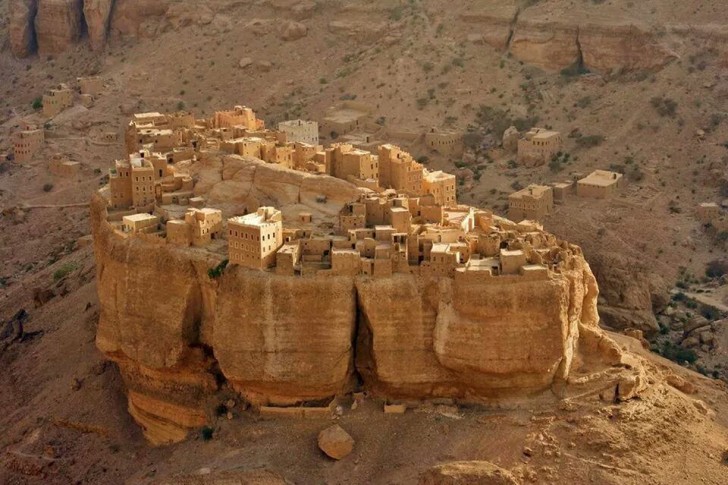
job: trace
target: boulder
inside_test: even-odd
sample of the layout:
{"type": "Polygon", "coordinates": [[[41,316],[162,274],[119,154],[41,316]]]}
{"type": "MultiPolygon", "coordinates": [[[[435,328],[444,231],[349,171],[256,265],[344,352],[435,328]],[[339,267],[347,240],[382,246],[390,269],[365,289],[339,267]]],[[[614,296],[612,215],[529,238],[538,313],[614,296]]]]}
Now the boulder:
{"type": "Polygon", "coordinates": [[[35,28],[39,54],[53,54],[63,52],[80,39],[84,29],[83,0],[40,0],[38,4],[38,10],[35,20],[35,28]]]}
{"type": "Polygon", "coordinates": [[[92,50],[99,51],[104,48],[108,34],[110,21],[111,11],[113,4],[113,0],[84,0],[83,7],[83,11],[87,26],[89,41],[92,50]]]}
{"type": "Polygon", "coordinates": [[[519,481],[514,476],[511,472],[487,461],[463,461],[443,464],[434,467],[422,474],[419,481],[419,485],[518,485],[519,481]]]}
{"type": "Polygon", "coordinates": [[[22,58],[26,57],[34,53],[37,47],[35,33],[34,20],[38,9],[37,0],[10,0],[8,5],[9,17],[9,25],[8,25],[10,45],[12,53],[17,57],[22,58]]]}
{"type": "Polygon", "coordinates": [[[244,69],[248,67],[253,64],[253,60],[249,57],[245,57],[240,60],[238,66],[242,69],[244,69]]]}
{"type": "Polygon", "coordinates": [[[684,335],[687,336],[697,330],[710,326],[710,321],[701,315],[697,315],[689,320],[684,327],[684,335]]]}
{"type": "Polygon", "coordinates": [[[700,343],[699,338],[694,336],[692,336],[685,339],[681,342],[682,347],[689,348],[697,347],[700,343]]]}
{"type": "Polygon", "coordinates": [[[279,30],[279,35],[282,40],[287,41],[292,41],[297,40],[306,36],[307,34],[307,26],[302,23],[290,20],[289,21],[283,22],[279,30]]]}
{"type": "Polygon", "coordinates": [[[714,340],[714,336],[712,332],[708,330],[700,333],[699,336],[700,342],[704,344],[711,344],[714,340]]]}
{"type": "Polygon", "coordinates": [[[621,330],[630,327],[642,330],[646,337],[653,335],[659,330],[655,314],[664,310],[669,299],[666,282],[658,275],[653,273],[637,260],[624,258],[621,254],[599,253],[592,256],[590,263],[599,284],[600,294],[600,301],[599,312],[604,323],[612,328],[621,330]]]}
{"type": "Polygon", "coordinates": [[[618,401],[626,401],[638,397],[643,390],[647,387],[647,382],[644,374],[644,370],[640,369],[638,372],[620,377],[617,387],[616,397],[618,401]]]}
{"type": "Polygon", "coordinates": [[[334,425],[320,432],[318,436],[318,447],[328,456],[336,460],[342,459],[349,455],[353,450],[355,442],[353,438],[342,428],[338,425],[334,425]]]}
{"type": "Polygon", "coordinates": [[[673,373],[667,376],[667,383],[671,386],[686,394],[692,394],[696,392],[696,388],[692,383],[681,377],[673,373]]]}
{"type": "Polygon", "coordinates": [[[519,132],[515,126],[510,126],[503,134],[502,141],[502,145],[505,150],[510,153],[515,153],[517,150],[519,136],[519,132]]]}

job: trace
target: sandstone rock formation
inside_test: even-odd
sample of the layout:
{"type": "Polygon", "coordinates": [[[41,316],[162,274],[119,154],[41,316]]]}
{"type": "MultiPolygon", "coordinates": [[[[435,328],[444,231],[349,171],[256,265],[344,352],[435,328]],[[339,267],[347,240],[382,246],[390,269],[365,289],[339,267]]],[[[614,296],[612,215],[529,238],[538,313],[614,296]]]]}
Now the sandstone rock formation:
{"type": "Polygon", "coordinates": [[[117,1],[114,6],[110,26],[110,36],[115,38],[122,37],[136,38],[146,33],[150,33],[153,29],[153,25],[166,13],[169,7],[169,0],[127,0],[125,1],[117,1]]]}
{"type": "Polygon", "coordinates": [[[320,449],[328,456],[336,460],[342,459],[349,455],[352,451],[355,443],[353,438],[339,425],[334,425],[323,430],[319,433],[317,441],[320,449]]]}
{"type": "MultiPolygon", "coordinates": [[[[156,237],[124,237],[108,224],[104,190],[92,202],[92,226],[97,266],[100,315],[96,345],[119,366],[129,392],[129,410],[154,444],[183,440],[189,430],[207,423],[203,402],[223,379],[246,400],[256,405],[288,405],[328,399],[351,390],[357,373],[371,394],[389,398],[454,398],[466,402],[496,402],[516,400],[567,384],[575,363],[597,369],[620,363],[620,351],[597,329],[597,284],[578,247],[564,243],[545,233],[529,233],[530,242],[545,237],[560,270],[539,281],[512,275],[487,279],[471,273],[458,273],[454,279],[401,274],[388,277],[346,276],[290,277],[232,266],[214,280],[207,272],[223,259],[223,254],[171,246],[156,237]]],[[[334,217],[343,204],[356,198],[359,189],[342,180],[290,170],[252,158],[224,155],[207,157],[189,167],[197,181],[195,192],[230,215],[265,204],[281,207],[285,217],[295,217],[302,210],[322,219],[334,217]]],[[[506,230],[517,231],[519,227],[503,219],[497,220],[506,230]]],[[[625,381],[625,399],[633,395],[625,381]]]]}
{"type": "Polygon", "coordinates": [[[548,70],[560,70],[577,63],[580,58],[580,51],[576,41],[577,37],[578,26],[566,23],[554,22],[547,23],[530,21],[518,21],[510,45],[510,51],[515,58],[526,63],[548,70]]]}
{"type": "Polygon", "coordinates": [[[508,471],[492,463],[485,461],[463,461],[461,462],[454,462],[436,466],[424,473],[420,478],[419,485],[518,485],[516,478],[508,471]]]}
{"type": "Polygon", "coordinates": [[[34,21],[37,11],[37,0],[10,0],[8,5],[9,13],[9,36],[11,49],[14,55],[21,58],[26,57],[34,53],[37,47],[34,21]]]}
{"type": "Polygon", "coordinates": [[[89,42],[92,50],[98,51],[103,49],[107,39],[110,22],[111,11],[114,4],[114,0],[84,0],[83,11],[88,31],[89,42]]]}
{"type": "Polygon", "coordinates": [[[84,29],[83,0],[39,0],[38,9],[35,21],[35,28],[39,54],[51,54],[63,52],[80,39],[84,29]]]}
{"type": "Polygon", "coordinates": [[[305,24],[299,22],[291,21],[285,21],[281,26],[279,30],[279,34],[281,39],[285,41],[293,41],[301,38],[306,36],[308,30],[305,24]]]}
{"type": "Polygon", "coordinates": [[[602,319],[607,326],[617,329],[635,328],[643,331],[644,335],[651,335],[660,329],[654,314],[659,312],[669,303],[669,294],[665,282],[660,278],[652,273],[643,270],[636,261],[624,261],[622,257],[603,253],[592,258],[592,264],[601,288],[599,311],[602,319]]]}

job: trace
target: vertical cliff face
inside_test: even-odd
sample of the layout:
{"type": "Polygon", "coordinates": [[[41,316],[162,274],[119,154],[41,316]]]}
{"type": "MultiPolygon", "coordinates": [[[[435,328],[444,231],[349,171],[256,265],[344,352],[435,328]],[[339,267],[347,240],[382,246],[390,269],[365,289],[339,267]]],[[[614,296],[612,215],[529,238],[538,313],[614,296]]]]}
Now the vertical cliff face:
{"type": "Polygon", "coordinates": [[[182,256],[160,245],[115,236],[105,219],[105,200],[95,196],[92,202],[92,225],[97,266],[97,280],[100,308],[100,314],[96,340],[98,348],[118,364],[129,392],[129,411],[142,426],[149,441],[160,444],[184,439],[188,429],[204,425],[207,419],[203,407],[205,399],[217,389],[215,361],[204,341],[204,327],[213,326],[209,282],[200,277],[212,263],[182,256]]]}
{"type": "MultiPolygon", "coordinates": [[[[598,290],[593,276],[578,247],[556,242],[553,236],[538,233],[519,243],[529,255],[533,241],[550,248],[549,257],[558,262],[558,270],[536,274],[494,276],[470,271],[448,278],[399,273],[387,277],[315,275],[287,276],[235,266],[227,267],[221,277],[211,278],[207,272],[225,257],[224,251],[171,246],[153,235],[129,237],[114,230],[108,221],[104,189],[92,201],[92,227],[97,265],[100,314],[96,345],[119,366],[128,389],[130,412],[155,444],[183,439],[189,429],[204,425],[208,419],[205,402],[224,383],[253,405],[290,405],[326,400],[361,386],[379,397],[424,399],[442,397],[482,403],[518,401],[565,384],[575,363],[590,362],[594,369],[619,362],[620,352],[598,331],[596,305],[598,290]],[[591,355],[579,356],[582,343],[591,355]]],[[[228,195],[240,193],[278,205],[319,206],[311,194],[337,192],[327,176],[306,189],[313,177],[253,160],[221,158],[201,163],[197,188],[223,205],[228,195]]]]}
{"type": "Polygon", "coordinates": [[[12,53],[17,57],[23,58],[32,54],[37,50],[37,45],[35,31],[35,19],[37,12],[38,4],[38,0],[10,0],[8,4],[9,14],[9,37],[12,53]]]}
{"type": "Polygon", "coordinates": [[[221,280],[217,299],[216,322],[212,344],[222,372],[235,388],[251,402],[262,404],[290,404],[306,400],[316,400],[332,396],[345,390],[353,371],[352,354],[356,310],[354,286],[352,278],[340,277],[306,279],[280,276],[234,267],[221,280]]]}
{"type": "Polygon", "coordinates": [[[549,280],[525,281],[517,277],[490,280],[468,275],[457,275],[455,279],[425,280],[412,276],[399,276],[383,279],[361,279],[357,281],[361,319],[357,355],[357,368],[373,391],[385,395],[407,397],[454,397],[473,400],[488,400],[521,396],[549,388],[555,380],[566,379],[577,344],[580,324],[596,327],[597,319],[584,311],[585,305],[593,306],[597,293],[589,293],[590,284],[595,286],[587,265],[549,280]]]}
{"type": "Polygon", "coordinates": [[[83,12],[83,0],[39,0],[37,14],[35,20],[35,29],[39,54],[51,54],[63,52],[80,40],[85,33],[86,27],[83,12]]]}
{"type": "Polygon", "coordinates": [[[110,24],[111,12],[114,5],[114,0],[84,0],[83,7],[83,12],[88,31],[89,43],[93,51],[99,51],[104,48],[107,38],[110,24]]]}

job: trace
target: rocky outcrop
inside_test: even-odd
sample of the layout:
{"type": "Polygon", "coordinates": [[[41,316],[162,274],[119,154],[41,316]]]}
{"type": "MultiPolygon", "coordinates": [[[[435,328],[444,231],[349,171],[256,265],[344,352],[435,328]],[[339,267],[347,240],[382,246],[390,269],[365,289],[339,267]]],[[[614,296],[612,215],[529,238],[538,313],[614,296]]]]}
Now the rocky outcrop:
{"type": "Polygon", "coordinates": [[[37,14],[35,20],[35,28],[39,54],[53,54],[63,52],[77,42],[85,33],[85,25],[83,13],[83,0],[39,0],[37,14]]]}
{"type": "Polygon", "coordinates": [[[305,24],[298,22],[289,20],[282,23],[279,29],[279,35],[282,40],[287,41],[293,41],[302,38],[306,36],[308,31],[307,27],[305,24]]]}
{"type": "MultiPolygon", "coordinates": [[[[566,378],[578,337],[577,322],[582,321],[583,304],[592,304],[587,297],[590,286],[596,293],[596,283],[585,265],[565,275],[546,281],[525,281],[517,277],[489,279],[459,273],[454,279],[426,280],[410,275],[379,279],[359,279],[357,283],[361,319],[357,345],[357,368],[371,388],[380,395],[403,397],[453,397],[472,400],[491,400],[535,392],[548,388],[554,381],[566,378]]],[[[595,320],[583,318],[584,325],[595,326],[595,320]]]]}
{"type": "Polygon", "coordinates": [[[111,12],[115,0],[84,0],[83,11],[88,31],[89,43],[92,50],[99,51],[103,49],[106,43],[110,24],[111,12]]]}
{"type": "Polygon", "coordinates": [[[216,296],[215,321],[212,344],[222,372],[234,388],[251,403],[282,405],[330,397],[346,389],[353,372],[353,343],[356,320],[356,301],[353,280],[344,277],[318,278],[296,278],[269,274],[236,267],[226,273],[222,279],[216,296]]]}
{"type": "Polygon", "coordinates": [[[580,54],[577,38],[578,27],[573,24],[552,22],[547,23],[530,21],[519,21],[515,27],[509,49],[513,56],[519,60],[546,70],[560,70],[578,62],[580,54]]]}
{"type": "Polygon", "coordinates": [[[595,24],[588,24],[579,27],[578,43],[580,47],[583,63],[588,69],[603,72],[614,70],[654,70],[662,67],[677,56],[668,46],[660,41],[659,33],[643,30],[633,25],[613,25],[607,26],[595,24]]]}
{"type": "Polygon", "coordinates": [[[167,0],[124,0],[115,2],[111,19],[109,36],[115,38],[135,38],[153,35],[156,31],[161,18],[165,15],[169,7],[170,2],[167,0]]]}
{"type": "Polygon", "coordinates": [[[10,44],[13,55],[21,58],[26,57],[34,53],[37,47],[34,22],[37,11],[37,6],[38,0],[10,0],[8,5],[9,13],[9,34],[10,44]]]}
{"type": "Polygon", "coordinates": [[[627,261],[621,256],[602,253],[594,256],[591,261],[601,289],[599,307],[599,312],[604,323],[611,328],[618,329],[635,328],[640,330],[647,336],[652,335],[659,330],[655,314],[663,309],[669,301],[668,287],[662,278],[644,268],[637,261],[627,261]]]}
{"type": "Polygon", "coordinates": [[[419,485],[518,485],[519,483],[511,472],[487,461],[462,461],[448,463],[436,466],[424,473],[420,478],[419,485]]]}
{"type": "MultiPolygon", "coordinates": [[[[208,423],[205,400],[223,381],[253,405],[288,405],[325,401],[359,386],[383,398],[453,398],[465,402],[515,402],[566,384],[576,363],[590,362],[593,369],[619,363],[620,353],[599,330],[596,303],[598,291],[595,280],[578,247],[557,242],[553,236],[528,234],[554,243],[549,257],[559,262],[559,270],[535,280],[523,275],[488,277],[473,271],[448,278],[399,273],[388,277],[334,276],[327,272],[309,276],[286,276],[233,266],[214,279],[207,272],[224,258],[224,252],[194,250],[168,245],[158,237],[125,237],[108,223],[104,190],[93,198],[92,217],[100,308],[97,346],[119,366],[129,392],[129,410],[153,443],[179,441],[192,429],[208,423]],[[591,355],[581,355],[582,345],[591,355]]],[[[292,218],[302,209],[320,219],[333,218],[347,197],[354,199],[358,189],[341,180],[288,170],[262,161],[234,156],[212,156],[192,165],[198,191],[212,204],[234,214],[243,204],[252,210],[259,204],[280,206],[292,218]]],[[[510,230],[517,230],[515,224],[499,219],[510,230]]]]}

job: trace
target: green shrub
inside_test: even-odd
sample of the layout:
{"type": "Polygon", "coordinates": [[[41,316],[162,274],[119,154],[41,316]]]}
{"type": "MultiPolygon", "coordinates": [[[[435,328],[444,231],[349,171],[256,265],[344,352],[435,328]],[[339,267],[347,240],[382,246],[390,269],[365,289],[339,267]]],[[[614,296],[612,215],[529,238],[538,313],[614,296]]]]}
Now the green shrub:
{"type": "Polygon", "coordinates": [[[707,277],[712,278],[719,278],[728,273],[728,260],[713,260],[707,263],[705,273],[707,277]]]}
{"type": "Polygon", "coordinates": [[[38,97],[34,99],[32,103],[32,108],[37,111],[41,109],[42,109],[43,105],[42,98],[40,97],[38,97]]]}
{"type": "Polygon", "coordinates": [[[697,362],[697,354],[692,349],[685,349],[671,342],[667,341],[663,343],[662,347],[658,349],[660,354],[664,357],[675,362],[680,363],[686,362],[690,364],[697,362]]]}
{"type": "Polygon", "coordinates": [[[79,268],[76,263],[66,263],[58,269],[53,273],[53,278],[56,282],[62,279],[72,272],[79,268]]]}
{"type": "Polygon", "coordinates": [[[586,148],[591,148],[600,145],[604,141],[605,137],[602,135],[589,135],[587,136],[582,136],[576,139],[576,143],[579,147],[586,148]]]}
{"type": "Polygon", "coordinates": [[[705,318],[711,321],[717,320],[722,317],[722,313],[717,309],[711,306],[702,304],[700,307],[700,314],[705,318]]]}
{"type": "Polygon", "coordinates": [[[200,434],[201,432],[201,438],[205,441],[210,441],[213,437],[214,432],[213,428],[206,426],[201,429],[200,434]]]}
{"type": "Polygon", "coordinates": [[[653,97],[650,101],[651,104],[660,116],[665,117],[675,117],[677,110],[677,102],[676,102],[670,98],[657,96],[659,97],[653,97]]]}
{"type": "Polygon", "coordinates": [[[208,275],[210,279],[215,279],[219,277],[223,274],[224,269],[225,269],[229,262],[229,260],[225,259],[216,266],[213,268],[208,269],[208,275]]]}

